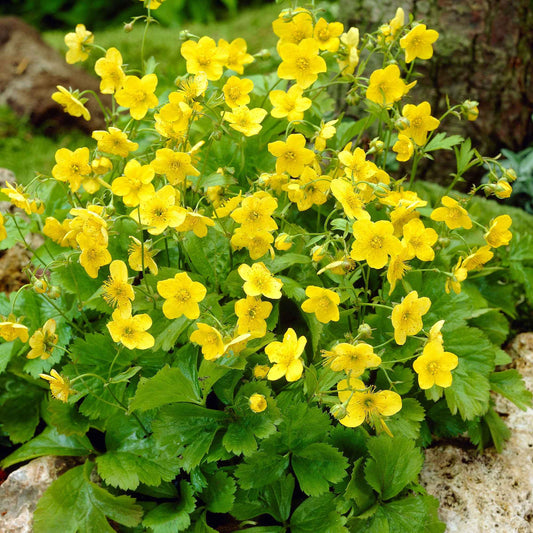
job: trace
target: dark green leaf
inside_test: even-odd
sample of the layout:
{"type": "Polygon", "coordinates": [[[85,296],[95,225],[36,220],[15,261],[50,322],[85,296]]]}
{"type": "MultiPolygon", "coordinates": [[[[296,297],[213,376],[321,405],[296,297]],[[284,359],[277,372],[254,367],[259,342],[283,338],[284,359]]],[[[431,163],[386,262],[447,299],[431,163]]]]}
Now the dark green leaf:
{"type": "Polygon", "coordinates": [[[394,436],[403,436],[414,440],[419,437],[420,423],[425,417],[425,411],[418,401],[413,398],[404,398],[402,401],[402,407],[400,411],[387,419],[387,425],[394,436]]]}
{"type": "Polygon", "coordinates": [[[48,403],[47,407],[50,423],[56,427],[59,433],[66,435],[85,435],[89,428],[90,424],[89,419],[79,413],[77,406],[74,404],[70,404],[53,400],[48,403]]]}
{"type": "Polygon", "coordinates": [[[245,489],[258,488],[271,484],[281,477],[285,472],[289,465],[289,457],[268,453],[263,451],[259,451],[252,454],[242,463],[236,468],[235,473],[241,487],[245,489]]]}
{"type": "Polygon", "coordinates": [[[532,405],[532,400],[533,396],[531,392],[526,389],[523,379],[519,372],[515,369],[510,369],[499,372],[494,372],[490,374],[490,384],[492,390],[500,394],[512,402],[518,407],[524,411],[532,405]]]}
{"type": "Polygon", "coordinates": [[[291,517],[290,524],[290,529],[291,533],[316,533],[320,531],[331,533],[348,533],[348,529],[344,525],[346,522],[346,518],[338,513],[335,508],[333,494],[330,493],[319,496],[307,498],[294,512],[291,517]]]}
{"type": "Polygon", "coordinates": [[[354,502],[356,514],[360,514],[370,508],[374,503],[376,499],[375,494],[370,486],[366,481],[364,477],[364,458],[360,457],[354,464],[350,480],[346,488],[345,496],[354,502]]]}
{"type": "Polygon", "coordinates": [[[386,500],[392,498],[400,493],[405,486],[416,479],[422,467],[423,461],[423,456],[419,449],[415,448],[413,440],[397,436],[392,438],[384,434],[368,439],[368,450],[371,456],[367,461],[365,467],[365,480],[386,500]]]}
{"type": "Polygon", "coordinates": [[[207,478],[208,482],[207,488],[201,493],[201,498],[206,504],[206,509],[211,512],[216,513],[226,513],[230,511],[233,505],[235,499],[236,483],[230,476],[223,471],[219,470],[207,478]]]}

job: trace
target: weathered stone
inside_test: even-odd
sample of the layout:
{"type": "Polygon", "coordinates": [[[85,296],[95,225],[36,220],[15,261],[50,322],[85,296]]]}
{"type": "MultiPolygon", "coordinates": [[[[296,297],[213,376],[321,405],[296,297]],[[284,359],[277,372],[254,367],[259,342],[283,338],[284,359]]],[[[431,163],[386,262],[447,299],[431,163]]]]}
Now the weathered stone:
{"type": "Polygon", "coordinates": [[[0,485],[0,533],[32,533],[32,527],[33,513],[39,499],[52,482],[67,470],[76,464],[75,459],[51,456],[46,456],[34,460],[11,473],[5,482],[0,485]]]}
{"type": "MultiPolygon", "coordinates": [[[[487,533],[498,531],[509,533],[530,533],[533,529],[533,408],[522,411],[504,398],[497,397],[495,409],[503,416],[511,431],[511,437],[501,454],[489,449],[480,455],[474,450],[465,450],[449,444],[436,446],[426,450],[426,461],[421,476],[421,481],[426,487],[428,493],[438,498],[441,503],[439,511],[440,517],[447,525],[447,533],[460,533],[465,531],[487,533]]],[[[533,332],[517,336],[507,350],[513,358],[512,366],[520,370],[528,389],[533,391],[533,332]]]]}
{"type": "MultiPolygon", "coordinates": [[[[89,133],[95,129],[104,129],[105,122],[101,111],[94,98],[90,98],[86,105],[90,112],[92,119],[88,122],[80,117],[73,117],[63,112],[62,107],[52,100],[51,96],[56,90],[57,84],[68,88],[84,90],[88,89],[99,92],[99,80],[76,67],[66,63],[65,58],[43,41],[37,30],[15,17],[0,17],[0,65],[0,105],[7,105],[20,115],[29,117],[32,123],[46,127],[50,131],[77,128],[89,133]]],[[[108,96],[102,96],[106,104],[110,104],[108,96]]]]}

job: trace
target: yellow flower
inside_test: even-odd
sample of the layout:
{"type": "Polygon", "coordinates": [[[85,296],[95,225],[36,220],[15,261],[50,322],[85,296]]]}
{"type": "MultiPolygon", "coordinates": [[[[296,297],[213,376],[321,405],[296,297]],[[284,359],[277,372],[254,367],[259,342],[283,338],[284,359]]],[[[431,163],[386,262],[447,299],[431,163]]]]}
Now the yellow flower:
{"type": "Polygon", "coordinates": [[[284,233],[279,233],[275,240],[274,246],[277,250],[284,251],[288,250],[292,247],[293,243],[291,242],[290,237],[288,234],[284,233]]]}
{"type": "Polygon", "coordinates": [[[420,388],[424,390],[429,389],[435,385],[446,388],[451,386],[452,382],[452,376],[451,371],[458,366],[458,357],[454,354],[450,352],[445,352],[441,343],[436,341],[433,341],[426,344],[421,355],[413,362],[413,368],[418,375],[418,381],[420,388]]]}
{"type": "Polygon", "coordinates": [[[466,118],[470,121],[476,121],[479,115],[479,111],[478,107],[479,103],[475,101],[466,100],[462,105],[461,110],[466,118]]]}
{"type": "Polygon", "coordinates": [[[149,164],[156,173],[165,175],[170,183],[173,185],[184,183],[188,176],[198,176],[199,172],[191,163],[191,158],[190,154],[183,152],[177,152],[168,148],[164,148],[156,150],[156,158],[149,164]]]}
{"type": "Polygon", "coordinates": [[[208,227],[213,227],[216,223],[210,218],[193,211],[187,210],[186,215],[185,221],[180,225],[176,227],[176,231],[183,232],[192,231],[197,237],[202,238],[206,236],[208,232],[208,227]]]}
{"type": "Polygon", "coordinates": [[[484,236],[486,241],[491,247],[496,248],[501,246],[508,245],[513,236],[509,229],[512,223],[512,218],[508,215],[501,215],[491,220],[488,233],[487,231],[484,236]]]}
{"type": "Polygon", "coordinates": [[[279,78],[283,79],[296,80],[296,82],[302,89],[306,89],[316,81],[319,73],[326,72],[327,68],[324,59],[319,56],[319,47],[317,42],[313,39],[304,39],[299,44],[289,43],[280,44],[278,48],[282,62],[278,67],[277,73],[279,78]]]}
{"type": "MultiPolygon", "coordinates": [[[[0,241],[1,241],[7,238],[7,233],[6,229],[4,225],[5,222],[2,213],[0,213],[0,241]]],[[[43,232],[44,234],[44,229],[43,232]]]]}
{"type": "MultiPolygon", "coordinates": [[[[158,9],[165,0],[150,0],[147,7],[151,10],[155,10],[158,9]]],[[[146,3],[146,0],[138,0],[145,3],[146,3]]]]}
{"type": "Polygon", "coordinates": [[[153,347],[155,342],[154,337],[146,331],[152,326],[152,320],[148,314],[141,314],[133,316],[130,314],[124,314],[120,309],[116,309],[112,315],[112,321],[106,325],[114,342],[120,342],[127,348],[131,350],[136,349],[144,350],[153,347]]]}
{"type": "Polygon", "coordinates": [[[154,276],[158,274],[158,268],[153,258],[156,252],[151,251],[149,242],[144,242],[144,244],[133,236],[129,236],[132,241],[128,250],[129,255],[128,258],[129,267],[136,271],[143,271],[147,267],[154,276]]]}
{"type": "Polygon", "coordinates": [[[445,322],[445,320],[440,320],[435,323],[431,328],[428,335],[428,342],[437,342],[441,344],[443,343],[443,337],[441,331],[442,328],[445,322]]]}
{"type": "Polygon", "coordinates": [[[168,95],[169,103],[161,107],[160,112],[154,115],[155,121],[155,128],[162,136],[177,140],[184,143],[185,139],[184,137],[189,127],[189,122],[193,113],[193,109],[186,103],[183,93],[177,92],[173,92],[168,95]]]}
{"type": "Polygon", "coordinates": [[[400,71],[397,65],[393,64],[381,69],[375,70],[370,76],[368,88],[366,92],[366,98],[374,102],[383,106],[390,106],[395,102],[400,100],[416,83],[415,81],[408,85],[400,77],[400,71]]]}
{"type": "Polygon", "coordinates": [[[244,66],[253,62],[255,57],[247,53],[247,46],[246,41],[242,38],[238,38],[229,43],[223,39],[219,39],[218,46],[226,55],[225,66],[230,69],[242,75],[244,70],[244,66]]]}
{"type": "Polygon", "coordinates": [[[275,231],[278,227],[276,223],[271,216],[279,205],[276,199],[266,192],[262,191],[256,193],[252,196],[243,199],[240,207],[234,209],[230,216],[236,222],[241,224],[242,230],[251,233],[259,231],[275,231]]]}
{"type": "Polygon", "coordinates": [[[158,97],[154,94],[158,81],[157,77],[154,73],[145,75],[141,78],[132,75],[125,78],[123,87],[116,92],[115,97],[118,104],[124,107],[129,108],[131,117],[136,120],[140,120],[145,117],[148,110],[158,106],[158,97]]]}
{"type": "Polygon", "coordinates": [[[340,303],[340,298],[338,294],[329,289],[311,285],[306,288],[305,293],[308,299],[303,302],[301,306],[303,311],[307,313],[314,313],[318,321],[322,323],[328,323],[331,321],[338,321],[340,317],[338,306],[340,303]]]}
{"type": "Polygon", "coordinates": [[[131,303],[134,299],[134,293],[133,288],[128,281],[128,272],[126,264],[120,260],[113,260],[110,265],[110,277],[104,282],[104,286],[103,298],[111,307],[115,307],[122,312],[123,315],[131,315],[132,306],[131,303]]]}
{"type": "Polygon", "coordinates": [[[419,58],[425,60],[430,59],[433,55],[433,49],[432,44],[438,39],[439,35],[437,31],[426,29],[426,25],[422,24],[418,24],[405,36],[400,39],[400,47],[405,50],[405,62],[409,63],[416,58],[419,58]]]}
{"type": "Polygon", "coordinates": [[[119,156],[125,159],[129,154],[129,153],[138,149],[138,144],[129,140],[126,134],[119,129],[114,127],[109,127],[108,131],[100,130],[93,131],[92,136],[97,142],[97,147],[99,151],[110,154],[119,156]]]}
{"type": "Polygon", "coordinates": [[[191,103],[200,97],[204,95],[207,89],[208,85],[208,80],[206,75],[204,72],[200,72],[193,77],[191,76],[184,80],[179,83],[179,93],[183,94],[185,101],[191,103]]]}
{"type": "Polygon", "coordinates": [[[253,370],[253,372],[254,378],[258,379],[262,379],[266,377],[267,376],[270,369],[271,368],[267,365],[256,365],[253,370]]]}
{"type": "Polygon", "coordinates": [[[242,195],[240,190],[238,195],[226,200],[222,201],[219,206],[215,211],[215,218],[223,218],[229,216],[237,207],[241,203],[243,199],[242,195]]]}
{"type": "Polygon", "coordinates": [[[352,75],[359,62],[359,53],[357,48],[359,43],[359,30],[352,26],[349,30],[341,35],[340,40],[343,46],[342,47],[338,54],[337,60],[340,72],[343,75],[352,75]]]}
{"type": "Polygon", "coordinates": [[[493,191],[495,196],[500,199],[505,199],[510,197],[512,193],[512,187],[506,179],[499,179],[493,186],[493,191]]]}
{"type": "Polygon", "coordinates": [[[399,35],[400,31],[404,24],[404,12],[402,8],[397,8],[394,18],[390,20],[389,24],[384,25],[379,28],[380,33],[385,39],[385,43],[391,43],[399,35]]]}
{"type": "Polygon", "coordinates": [[[40,378],[47,380],[50,384],[50,389],[53,397],[67,403],[69,395],[77,393],[71,388],[69,379],[60,375],[55,369],[50,370],[50,375],[44,374],[40,374],[40,378]]]}
{"type": "Polygon", "coordinates": [[[399,254],[402,248],[400,241],[393,235],[394,227],[390,222],[382,220],[374,223],[369,220],[357,220],[353,225],[353,232],[355,239],[352,245],[350,256],[356,261],[366,260],[368,264],[371,268],[379,269],[383,267],[387,264],[389,255],[392,256],[399,254]]]}
{"type": "Polygon", "coordinates": [[[325,251],[324,246],[314,246],[312,250],[312,261],[317,263],[321,261],[325,256],[325,251]]]}
{"type": "Polygon", "coordinates": [[[148,226],[148,232],[153,235],[159,235],[168,227],[175,228],[181,225],[186,219],[186,210],[181,207],[176,205],[178,191],[171,185],[166,185],[146,200],[142,200],[138,209],[129,215],[135,220],[140,220],[141,224],[148,226]]]}
{"type": "Polygon", "coordinates": [[[403,226],[403,234],[404,240],[408,253],[408,259],[416,257],[422,261],[432,261],[435,256],[432,246],[437,242],[438,238],[437,232],[431,228],[426,228],[421,220],[417,218],[411,220],[403,226]]]}
{"type": "Polygon", "coordinates": [[[250,396],[249,400],[249,404],[250,408],[253,412],[258,413],[265,411],[267,407],[267,403],[266,399],[264,395],[257,393],[255,393],[250,396]]]}
{"type": "Polygon", "coordinates": [[[439,120],[431,116],[431,108],[429,103],[425,101],[417,106],[410,104],[406,104],[402,110],[402,115],[409,120],[410,126],[402,130],[402,134],[412,138],[415,143],[420,146],[424,145],[427,140],[427,135],[429,131],[433,131],[439,126],[440,122],[439,120]]]}
{"type": "Polygon", "coordinates": [[[407,336],[415,335],[423,329],[422,316],[426,314],[431,306],[431,302],[429,298],[425,297],[418,298],[418,291],[411,291],[402,301],[400,304],[395,305],[392,311],[391,321],[394,328],[394,337],[397,344],[401,345],[405,344],[407,336]]]}
{"type": "Polygon", "coordinates": [[[445,285],[445,291],[449,294],[453,290],[458,295],[461,291],[461,283],[466,279],[468,274],[468,270],[462,266],[463,259],[459,258],[458,262],[452,270],[451,276],[447,277],[445,285]]]}
{"type": "Polygon", "coordinates": [[[365,209],[365,205],[358,193],[354,188],[351,183],[344,179],[333,179],[330,185],[332,193],[336,199],[340,202],[347,217],[362,220],[370,220],[370,216],[365,209]]]}
{"type": "Polygon", "coordinates": [[[294,330],[289,327],[284,336],[282,342],[276,341],[269,343],[265,348],[265,352],[268,357],[270,362],[274,364],[269,371],[267,377],[270,380],[277,380],[284,376],[290,382],[296,381],[301,377],[303,370],[303,365],[301,357],[307,342],[305,336],[298,338],[294,330]]]}
{"type": "Polygon", "coordinates": [[[217,47],[215,41],[209,37],[205,36],[200,38],[198,42],[190,40],[183,43],[180,50],[181,54],[186,59],[186,69],[189,74],[197,74],[204,71],[209,81],[217,81],[222,75],[224,65],[228,59],[228,50],[221,46],[217,47]]]}
{"type": "Polygon", "coordinates": [[[272,24],[273,31],[280,39],[278,46],[284,43],[288,43],[299,44],[303,39],[307,39],[313,37],[313,26],[312,17],[309,11],[297,8],[297,12],[293,10],[289,11],[285,10],[281,12],[278,18],[272,24]]]}
{"type": "Polygon", "coordinates": [[[95,241],[86,234],[81,232],[77,237],[77,241],[82,251],[79,261],[91,278],[97,278],[99,268],[110,263],[112,259],[110,254],[106,247],[100,243],[95,241]]]}
{"type": "Polygon", "coordinates": [[[88,58],[91,46],[94,40],[93,34],[89,31],[86,28],[83,24],[78,24],[76,27],[75,32],[71,32],[65,35],[64,40],[65,43],[69,49],[66,54],[66,59],[67,63],[72,64],[84,61],[88,58]]]}
{"type": "Polygon", "coordinates": [[[0,337],[4,339],[6,342],[10,342],[16,339],[20,339],[23,343],[27,342],[29,337],[28,328],[22,324],[18,323],[15,319],[14,315],[10,314],[7,318],[5,317],[0,317],[3,319],[0,323],[0,337]]]}
{"type": "Polygon", "coordinates": [[[223,93],[226,104],[231,108],[235,108],[247,105],[250,101],[249,93],[253,90],[254,85],[251,79],[241,79],[236,76],[231,76],[223,86],[223,93]]]}
{"type": "Polygon", "coordinates": [[[203,356],[207,360],[215,360],[224,354],[225,350],[225,346],[220,332],[211,326],[207,325],[208,324],[198,322],[197,325],[198,329],[193,332],[190,336],[190,341],[200,345],[203,356]]]}
{"type": "Polygon", "coordinates": [[[328,24],[326,20],[321,17],[315,25],[313,35],[319,46],[320,50],[326,50],[330,52],[336,52],[340,46],[339,36],[343,33],[344,29],[343,24],[339,22],[333,22],[328,24]]]}
{"type": "Polygon", "coordinates": [[[248,296],[244,299],[241,299],[235,302],[235,313],[238,317],[237,326],[237,333],[241,335],[246,333],[250,333],[252,337],[263,337],[266,333],[267,329],[266,318],[268,318],[272,310],[272,304],[269,302],[263,302],[260,298],[248,296]]]}
{"type": "Polygon", "coordinates": [[[339,161],[344,167],[345,175],[349,178],[353,178],[354,181],[368,181],[371,176],[376,172],[371,162],[366,160],[366,155],[363,149],[356,147],[353,152],[350,151],[351,143],[349,143],[338,155],[339,161]]]}
{"type": "Polygon", "coordinates": [[[406,247],[402,245],[402,250],[396,255],[392,257],[389,263],[387,273],[387,279],[390,284],[389,295],[392,294],[396,286],[397,281],[401,280],[404,276],[407,271],[411,270],[411,266],[407,264],[407,260],[408,252],[406,247]]]}
{"type": "Polygon", "coordinates": [[[329,351],[323,351],[322,356],[327,358],[326,361],[330,366],[332,370],[338,372],[343,371],[350,374],[353,377],[357,377],[363,374],[367,368],[375,368],[381,364],[381,358],[374,353],[372,346],[366,343],[359,343],[355,345],[346,343],[339,343],[329,351]]]}
{"type": "Polygon", "coordinates": [[[71,190],[75,192],[79,190],[83,177],[88,175],[92,171],[89,162],[89,150],[86,146],[75,150],[74,152],[66,148],[61,148],[55,152],[55,158],[56,164],[52,170],[52,176],[59,181],[68,182],[71,190]]]}
{"type": "Polygon", "coordinates": [[[480,248],[472,254],[468,256],[463,260],[462,267],[469,271],[480,269],[482,268],[484,264],[491,260],[494,254],[490,249],[491,246],[487,245],[480,248]]]}
{"type": "Polygon", "coordinates": [[[202,301],[205,297],[207,290],[201,283],[193,281],[186,272],[177,273],[173,278],[157,282],[157,291],[165,300],[162,310],[165,316],[170,319],[178,318],[184,315],[189,319],[197,319],[200,315],[200,311],[198,303],[202,301]]]}
{"type": "Polygon", "coordinates": [[[395,392],[388,390],[374,392],[373,389],[366,389],[364,384],[361,380],[354,378],[341,380],[337,386],[339,400],[345,405],[346,415],[338,421],[345,426],[350,427],[357,427],[366,421],[376,428],[379,422],[386,432],[390,433],[382,418],[394,415],[402,409],[402,401],[400,396],[395,392]]]}
{"type": "Polygon", "coordinates": [[[122,68],[123,60],[119,51],[116,48],[112,47],[107,50],[105,57],[98,59],[95,64],[95,73],[101,77],[100,88],[100,92],[103,94],[113,94],[120,89],[121,89],[125,81],[126,76],[122,68]]]}
{"type": "Polygon", "coordinates": [[[243,286],[245,293],[249,296],[258,296],[262,295],[268,298],[275,299],[281,298],[281,291],[282,283],[279,279],[274,278],[263,262],[255,263],[251,266],[242,263],[238,268],[238,272],[240,276],[245,282],[243,286]]]}
{"type": "Polygon", "coordinates": [[[287,121],[298,121],[303,119],[305,111],[311,107],[312,102],[309,98],[303,97],[303,89],[298,85],[294,85],[289,88],[287,92],[280,90],[274,90],[269,93],[269,97],[270,101],[274,107],[271,111],[271,115],[276,118],[282,118],[287,117],[287,121]]]}
{"type": "Polygon", "coordinates": [[[104,156],[93,159],[91,163],[91,168],[93,173],[99,175],[104,175],[113,169],[113,165],[111,161],[107,157],[104,156]]]}
{"type": "Polygon", "coordinates": [[[29,340],[29,344],[31,349],[27,356],[28,359],[34,359],[39,357],[44,360],[49,358],[51,356],[56,344],[58,340],[58,336],[55,332],[56,328],[56,323],[54,319],[48,319],[41,329],[39,329],[33,333],[29,340]]]}
{"type": "Polygon", "coordinates": [[[258,184],[268,187],[273,191],[279,194],[283,191],[283,186],[287,184],[290,179],[287,174],[269,173],[261,173],[258,179],[258,184]]]}
{"type": "Polygon", "coordinates": [[[152,183],[155,173],[153,168],[149,165],[141,165],[136,159],[132,159],[126,163],[124,170],[124,175],[117,178],[112,182],[112,192],[117,195],[123,197],[123,201],[126,206],[135,207],[141,202],[149,200],[155,193],[152,183]]]}
{"type": "Polygon", "coordinates": [[[261,230],[251,231],[243,227],[236,229],[232,237],[230,242],[233,249],[247,248],[251,259],[254,260],[261,258],[269,251],[273,253],[271,245],[274,241],[274,237],[267,231],[261,230]]]}
{"type": "Polygon", "coordinates": [[[459,205],[459,202],[445,195],[441,200],[442,204],[446,207],[435,208],[431,214],[430,218],[435,221],[444,221],[448,228],[453,229],[461,228],[468,229],[472,228],[472,222],[466,210],[459,205]]]}
{"type": "Polygon", "coordinates": [[[6,187],[1,189],[0,192],[7,196],[12,204],[24,210],[29,215],[34,214],[32,213],[40,214],[44,212],[44,206],[40,200],[30,200],[27,194],[25,194],[22,186],[18,184],[15,188],[10,182],[5,182],[6,187]]]}
{"type": "Polygon", "coordinates": [[[400,133],[397,141],[393,146],[393,151],[397,153],[396,159],[401,162],[408,161],[412,157],[414,150],[414,146],[412,142],[406,134],[400,133]]]}
{"type": "Polygon", "coordinates": [[[224,119],[230,123],[230,127],[242,133],[247,137],[248,137],[258,134],[262,127],[261,123],[267,114],[267,111],[261,108],[255,108],[250,110],[246,105],[232,109],[232,112],[224,112],[224,119]]]}
{"type": "Polygon", "coordinates": [[[313,151],[305,148],[306,140],[304,136],[300,134],[290,134],[286,142],[282,141],[276,141],[268,144],[268,149],[271,154],[277,158],[276,165],[276,172],[279,174],[285,172],[289,173],[291,177],[298,177],[303,171],[306,165],[310,165],[315,160],[315,155],[313,151]]]}
{"type": "Polygon", "coordinates": [[[321,125],[318,133],[315,139],[315,148],[317,151],[321,151],[325,150],[326,146],[326,141],[332,138],[336,133],[336,129],[334,125],[338,122],[338,118],[325,123],[321,120],[321,125]]]}
{"type": "Polygon", "coordinates": [[[311,166],[306,166],[297,180],[292,180],[287,184],[283,186],[283,189],[288,191],[289,200],[296,202],[299,211],[304,211],[310,208],[314,205],[323,205],[327,200],[330,187],[330,177],[326,175],[319,176],[311,166]]]}
{"type": "Polygon", "coordinates": [[[52,94],[52,99],[63,107],[64,111],[70,115],[76,117],[82,116],[85,120],[89,121],[91,117],[89,110],[83,105],[87,100],[86,98],[80,99],[77,94],[73,94],[63,87],[59,85],[57,87],[58,91],[52,94]]]}
{"type": "Polygon", "coordinates": [[[73,247],[77,246],[75,239],[70,242],[64,240],[66,236],[70,229],[70,219],[66,219],[61,223],[53,217],[47,217],[44,225],[42,230],[44,235],[45,235],[61,246],[69,246],[73,247]]]}

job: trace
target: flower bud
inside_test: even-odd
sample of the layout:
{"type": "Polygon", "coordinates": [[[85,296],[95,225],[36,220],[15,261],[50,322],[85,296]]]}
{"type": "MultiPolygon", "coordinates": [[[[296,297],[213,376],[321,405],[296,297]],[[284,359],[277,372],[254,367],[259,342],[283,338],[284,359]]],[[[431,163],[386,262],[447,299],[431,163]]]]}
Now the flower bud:
{"type": "Polygon", "coordinates": [[[50,286],[48,292],[48,297],[52,299],[56,299],[60,297],[61,296],[61,292],[59,288],[55,286],[50,286]]]}
{"type": "Polygon", "coordinates": [[[335,418],[337,419],[341,419],[347,416],[347,412],[345,406],[341,404],[337,404],[333,406],[332,406],[330,410],[331,415],[335,418]]]}
{"type": "Polygon", "coordinates": [[[372,329],[370,325],[364,322],[359,326],[358,331],[358,336],[359,338],[368,339],[372,337],[372,329]]]}
{"type": "Polygon", "coordinates": [[[376,137],[376,138],[372,139],[369,144],[369,148],[367,152],[367,154],[374,154],[372,153],[378,154],[382,152],[384,148],[384,142],[380,140],[380,139],[376,137]]]}
{"type": "Polygon", "coordinates": [[[186,29],[179,32],[179,40],[184,41],[188,40],[189,39],[194,35],[188,30],[186,29]]]}
{"type": "Polygon", "coordinates": [[[410,126],[410,122],[408,118],[404,117],[399,117],[395,122],[394,124],[395,128],[401,131],[409,127],[410,126]]]}
{"type": "Polygon", "coordinates": [[[272,55],[270,51],[271,50],[266,49],[262,49],[253,56],[259,59],[266,60],[271,59],[272,55]]]}
{"type": "Polygon", "coordinates": [[[470,121],[474,121],[478,118],[479,112],[478,105],[480,104],[476,101],[466,100],[462,105],[461,109],[466,118],[470,121]]]}
{"type": "Polygon", "coordinates": [[[359,95],[356,91],[351,91],[353,92],[349,92],[346,96],[346,101],[348,105],[357,105],[361,99],[359,95]]]}
{"type": "Polygon", "coordinates": [[[261,379],[266,377],[270,369],[271,368],[267,365],[256,365],[253,370],[253,374],[256,379],[261,379]]]}
{"type": "Polygon", "coordinates": [[[255,393],[249,398],[249,404],[250,408],[253,412],[258,413],[263,412],[267,407],[267,402],[265,396],[261,394],[255,393]]]}
{"type": "Polygon", "coordinates": [[[512,182],[516,180],[517,179],[517,175],[514,169],[510,168],[504,171],[503,178],[509,180],[507,181],[512,182]]]}
{"type": "Polygon", "coordinates": [[[312,260],[317,263],[323,259],[325,255],[325,251],[324,246],[319,245],[312,247],[312,260]]]}
{"type": "Polygon", "coordinates": [[[48,283],[43,279],[34,279],[33,283],[33,287],[36,293],[41,294],[47,293],[46,292],[48,288],[48,283]]]}
{"type": "Polygon", "coordinates": [[[123,29],[125,33],[128,33],[132,31],[134,26],[134,22],[132,21],[128,23],[125,23],[123,29]]]}

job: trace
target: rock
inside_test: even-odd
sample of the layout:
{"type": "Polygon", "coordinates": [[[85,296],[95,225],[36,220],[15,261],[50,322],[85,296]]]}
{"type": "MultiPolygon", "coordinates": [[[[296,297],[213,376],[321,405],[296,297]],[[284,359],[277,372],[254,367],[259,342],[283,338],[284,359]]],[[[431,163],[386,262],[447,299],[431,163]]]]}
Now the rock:
{"type": "MultiPolygon", "coordinates": [[[[446,523],[448,533],[470,532],[491,533],[497,531],[504,533],[530,533],[533,529],[533,408],[522,411],[504,398],[497,397],[495,409],[504,416],[511,431],[511,437],[501,455],[490,449],[479,455],[475,450],[461,449],[449,444],[436,446],[426,450],[426,462],[421,474],[421,481],[429,493],[441,501],[439,512],[440,518],[446,523]]],[[[507,350],[513,358],[512,366],[520,371],[529,390],[533,391],[533,333],[518,334],[507,350]]]]}
{"type": "MultiPolygon", "coordinates": [[[[96,129],[104,129],[105,123],[103,116],[94,98],[90,97],[86,105],[93,118],[88,122],[80,117],[76,118],[64,113],[60,105],[52,100],[51,96],[56,90],[57,85],[80,90],[90,89],[98,93],[99,89],[99,80],[76,67],[66,63],[65,58],[43,41],[37,30],[15,17],[0,17],[0,90],[0,105],[7,105],[21,116],[28,116],[33,124],[44,126],[50,131],[58,131],[67,128],[78,128],[88,133],[96,129]]],[[[110,105],[109,97],[102,96],[105,103],[110,105]]]]}
{"type": "Polygon", "coordinates": [[[4,483],[0,484],[0,533],[31,533],[33,514],[39,499],[52,482],[68,469],[75,466],[76,462],[70,458],[50,456],[45,456],[32,461],[11,473],[4,483]]]}

